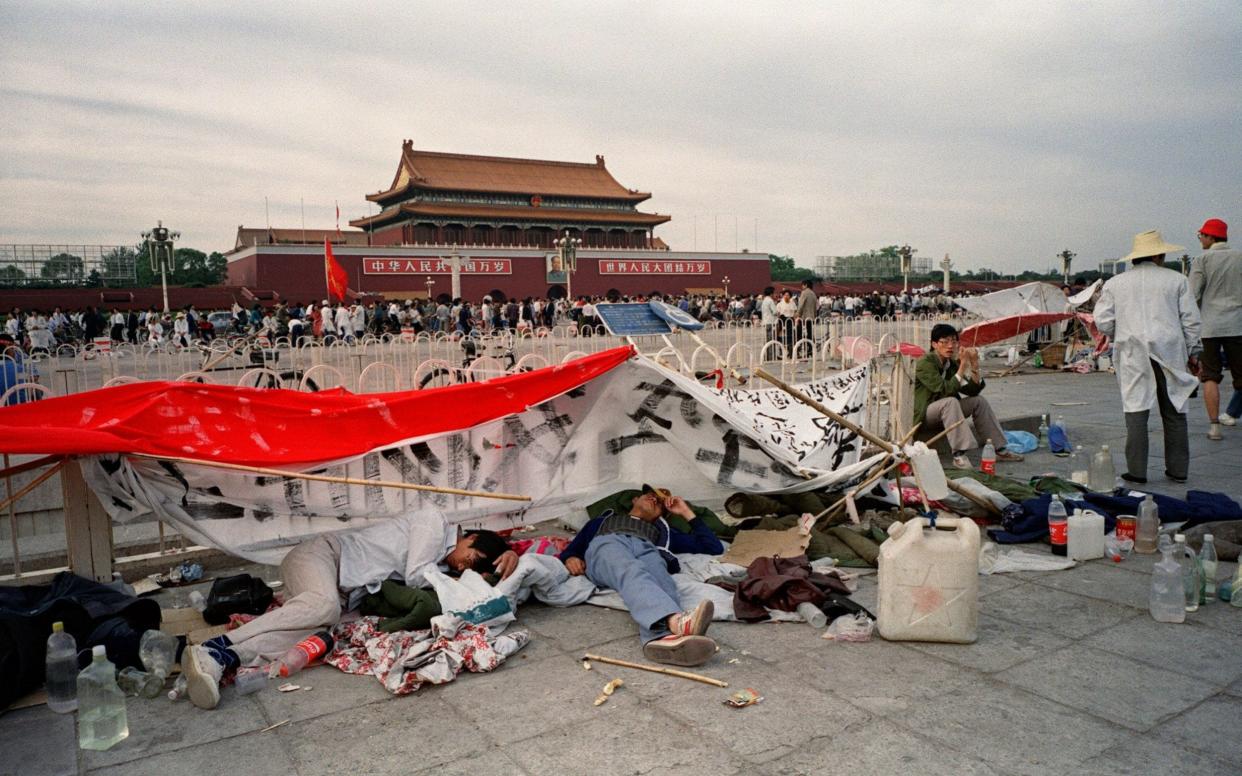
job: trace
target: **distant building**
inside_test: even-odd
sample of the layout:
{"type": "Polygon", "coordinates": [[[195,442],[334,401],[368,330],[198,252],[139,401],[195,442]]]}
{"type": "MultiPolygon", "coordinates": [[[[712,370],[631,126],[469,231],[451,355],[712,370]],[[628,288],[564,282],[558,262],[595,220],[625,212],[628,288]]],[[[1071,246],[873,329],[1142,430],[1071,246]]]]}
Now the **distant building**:
{"type": "MultiPolygon", "coordinates": [[[[900,257],[883,255],[875,252],[850,256],[816,256],[816,275],[822,279],[834,281],[861,281],[889,279],[901,276],[901,264],[900,257]]],[[[932,258],[913,256],[911,262],[911,277],[929,275],[933,272],[932,258]]]]}
{"type": "Polygon", "coordinates": [[[1128,261],[1122,259],[1103,260],[1098,265],[1100,274],[1106,276],[1110,276],[1124,272],[1128,266],[1128,261]]]}

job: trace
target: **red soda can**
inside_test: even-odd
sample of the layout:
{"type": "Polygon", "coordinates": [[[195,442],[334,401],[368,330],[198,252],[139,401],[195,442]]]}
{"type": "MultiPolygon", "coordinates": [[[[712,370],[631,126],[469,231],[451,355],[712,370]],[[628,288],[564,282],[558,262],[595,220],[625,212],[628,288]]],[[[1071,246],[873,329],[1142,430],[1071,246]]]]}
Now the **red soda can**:
{"type": "Polygon", "coordinates": [[[1128,539],[1132,541],[1136,540],[1137,528],[1137,520],[1136,516],[1122,515],[1117,518],[1115,530],[1115,535],[1118,540],[1128,539]]]}

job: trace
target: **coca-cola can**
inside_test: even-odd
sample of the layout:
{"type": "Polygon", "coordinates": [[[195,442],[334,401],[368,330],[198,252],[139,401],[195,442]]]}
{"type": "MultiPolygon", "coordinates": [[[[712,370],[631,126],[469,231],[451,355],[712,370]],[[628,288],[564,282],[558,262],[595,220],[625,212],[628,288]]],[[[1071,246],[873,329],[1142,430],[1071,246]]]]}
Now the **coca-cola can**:
{"type": "Polygon", "coordinates": [[[1137,517],[1128,515],[1122,515],[1117,517],[1115,532],[1117,540],[1129,539],[1133,542],[1136,538],[1137,530],[1137,517]]]}

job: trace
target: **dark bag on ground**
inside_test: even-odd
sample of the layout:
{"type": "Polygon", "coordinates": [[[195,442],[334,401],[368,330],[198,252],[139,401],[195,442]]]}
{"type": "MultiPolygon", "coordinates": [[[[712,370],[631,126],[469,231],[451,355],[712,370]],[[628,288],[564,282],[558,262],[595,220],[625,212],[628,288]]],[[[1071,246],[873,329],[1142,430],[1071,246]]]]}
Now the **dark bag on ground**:
{"type": "Polygon", "coordinates": [[[204,620],[211,625],[219,625],[226,624],[231,614],[243,614],[260,615],[266,612],[273,600],[273,591],[264,581],[244,573],[238,575],[216,579],[207,598],[207,605],[203,613],[204,620]]]}

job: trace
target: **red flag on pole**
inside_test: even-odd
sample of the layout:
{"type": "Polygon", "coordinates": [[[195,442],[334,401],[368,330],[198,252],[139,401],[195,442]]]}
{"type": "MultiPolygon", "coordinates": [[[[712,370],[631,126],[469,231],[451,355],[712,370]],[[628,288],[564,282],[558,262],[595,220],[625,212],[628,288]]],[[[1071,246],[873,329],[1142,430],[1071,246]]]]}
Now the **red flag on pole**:
{"type": "Polygon", "coordinates": [[[344,268],[335,260],[329,239],[325,237],[325,264],[326,282],[328,297],[333,301],[344,302],[348,283],[348,275],[344,268]]]}

